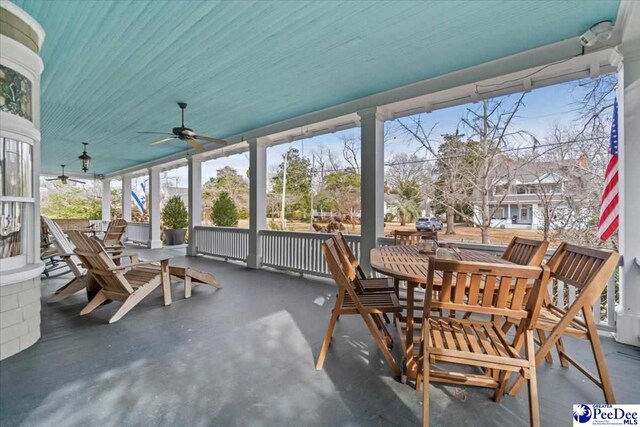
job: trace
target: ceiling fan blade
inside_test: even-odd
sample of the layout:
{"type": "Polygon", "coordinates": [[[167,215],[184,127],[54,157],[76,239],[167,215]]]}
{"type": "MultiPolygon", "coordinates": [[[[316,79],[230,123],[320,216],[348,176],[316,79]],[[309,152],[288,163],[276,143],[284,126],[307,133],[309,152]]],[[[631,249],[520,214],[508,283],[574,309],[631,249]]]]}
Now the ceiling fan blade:
{"type": "Polygon", "coordinates": [[[195,135],[194,138],[201,140],[215,143],[223,145],[227,145],[227,141],[222,139],[214,138],[201,135],[195,135]]]}
{"type": "Polygon", "coordinates": [[[149,134],[166,135],[172,135],[171,133],[163,132],[137,132],[135,133],[142,134],[149,134]]]}
{"type": "Polygon", "coordinates": [[[60,179],[58,178],[49,178],[51,179],[46,179],[46,181],[55,181],[60,179]]]}
{"type": "Polygon", "coordinates": [[[82,181],[74,179],[69,178],[66,180],[77,183],[84,184],[87,182],[83,181],[82,181]]]}
{"type": "Polygon", "coordinates": [[[201,144],[197,143],[194,139],[188,138],[184,140],[189,143],[193,148],[197,150],[201,150],[203,148],[201,144]]]}
{"type": "Polygon", "coordinates": [[[175,139],[175,137],[168,137],[170,138],[165,138],[151,143],[148,145],[157,145],[173,139],[175,139]]]}

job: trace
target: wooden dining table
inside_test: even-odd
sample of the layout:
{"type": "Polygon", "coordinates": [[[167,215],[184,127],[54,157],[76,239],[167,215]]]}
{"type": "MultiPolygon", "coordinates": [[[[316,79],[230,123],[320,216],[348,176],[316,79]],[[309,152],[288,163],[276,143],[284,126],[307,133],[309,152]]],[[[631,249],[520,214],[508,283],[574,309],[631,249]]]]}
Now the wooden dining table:
{"type": "MultiPolygon", "coordinates": [[[[401,341],[404,358],[403,365],[403,371],[408,379],[415,379],[417,371],[417,364],[421,335],[423,299],[416,296],[416,288],[426,286],[429,266],[429,257],[433,256],[440,259],[457,260],[463,262],[483,262],[495,264],[513,264],[508,261],[486,252],[464,249],[441,247],[434,253],[423,253],[420,246],[384,246],[373,248],[370,253],[371,266],[374,271],[401,281],[407,281],[406,296],[398,295],[400,303],[403,307],[403,311],[394,319],[401,341]]],[[[436,275],[434,281],[439,280],[436,275]]]]}

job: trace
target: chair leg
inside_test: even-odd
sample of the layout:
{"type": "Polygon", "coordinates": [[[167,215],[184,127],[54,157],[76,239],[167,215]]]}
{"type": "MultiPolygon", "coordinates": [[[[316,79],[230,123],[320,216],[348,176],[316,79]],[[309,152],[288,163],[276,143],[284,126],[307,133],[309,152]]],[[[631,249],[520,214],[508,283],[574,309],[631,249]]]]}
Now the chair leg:
{"type": "MultiPolygon", "coordinates": [[[[562,337],[559,337],[556,342],[555,345],[559,360],[562,367],[567,368],[569,365],[569,363],[563,355],[565,352],[564,346],[563,344],[562,337]]],[[[547,356],[551,354],[550,350],[547,354],[547,356]]]]}
{"type": "Polygon", "coordinates": [[[147,284],[137,289],[126,299],[122,305],[113,316],[109,319],[109,323],[114,323],[121,319],[123,316],[142,300],[160,284],[157,282],[153,284],[147,284]]]}
{"type": "Polygon", "coordinates": [[[161,263],[161,281],[163,289],[164,305],[166,306],[171,304],[171,280],[168,265],[168,261],[161,263]]]}
{"type": "Polygon", "coordinates": [[[396,362],[393,356],[389,351],[386,344],[376,329],[376,327],[367,313],[361,313],[362,317],[365,323],[373,336],[375,341],[383,355],[383,356],[394,372],[397,377],[400,377],[401,371],[396,362]]]}
{"type": "MultiPolygon", "coordinates": [[[[542,347],[546,341],[546,337],[545,332],[541,329],[537,329],[537,333],[540,343],[542,347]]],[[[546,356],[545,354],[545,359],[546,363],[552,363],[553,361],[552,355],[549,351],[546,356]]],[[[563,359],[561,355],[559,355],[560,361],[561,359],[561,365],[563,360],[563,359]]]]}
{"type": "Polygon", "coordinates": [[[527,330],[526,335],[525,350],[526,356],[529,362],[528,372],[529,376],[528,385],[528,395],[530,418],[530,425],[533,427],[540,427],[538,395],[537,386],[536,370],[535,348],[532,330],[527,330]]]}
{"type": "Polygon", "coordinates": [[[599,376],[602,390],[607,404],[615,404],[616,402],[602,348],[592,311],[585,308],[583,308],[583,314],[587,327],[589,338],[589,340],[599,376]]]}
{"type": "Polygon", "coordinates": [[[430,412],[429,408],[430,392],[430,357],[427,351],[426,347],[424,347],[422,357],[422,370],[423,404],[423,427],[429,427],[429,418],[430,412]]]}
{"type": "Polygon", "coordinates": [[[334,308],[332,315],[329,322],[325,336],[318,358],[316,365],[316,370],[322,370],[324,362],[332,336],[335,325],[339,315],[338,309],[334,308]]]}
{"type": "Polygon", "coordinates": [[[191,297],[191,293],[192,285],[191,277],[187,275],[185,275],[184,282],[184,289],[185,299],[187,299],[191,297]]]}
{"type": "Polygon", "coordinates": [[[62,288],[53,296],[46,303],[55,303],[60,301],[72,295],[86,287],[85,276],[80,277],[76,277],[73,279],[66,285],[62,288]]]}
{"type": "Polygon", "coordinates": [[[390,349],[393,345],[393,339],[392,337],[386,328],[384,322],[382,318],[379,314],[372,313],[371,316],[379,331],[380,335],[385,341],[385,342],[390,349]]]}
{"type": "Polygon", "coordinates": [[[80,315],[85,315],[90,313],[98,307],[104,302],[107,300],[106,296],[104,295],[102,291],[99,291],[91,301],[81,310],[80,315]]]}

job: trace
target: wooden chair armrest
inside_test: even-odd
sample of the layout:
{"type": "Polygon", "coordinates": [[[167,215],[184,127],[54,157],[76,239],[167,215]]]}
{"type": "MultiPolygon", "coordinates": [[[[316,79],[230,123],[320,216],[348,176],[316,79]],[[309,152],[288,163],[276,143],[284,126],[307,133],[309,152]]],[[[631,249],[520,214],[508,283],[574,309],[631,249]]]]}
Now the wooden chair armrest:
{"type": "Polygon", "coordinates": [[[108,271],[116,271],[126,269],[128,269],[142,265],[151,265],[156,263],[160,263],[161,267],[168,266],[168,262],[173,257],[167,257],[162,259],[156,260],[141,261],[127,265],[118,266],[111,268],[108,269],[108,271]]]}

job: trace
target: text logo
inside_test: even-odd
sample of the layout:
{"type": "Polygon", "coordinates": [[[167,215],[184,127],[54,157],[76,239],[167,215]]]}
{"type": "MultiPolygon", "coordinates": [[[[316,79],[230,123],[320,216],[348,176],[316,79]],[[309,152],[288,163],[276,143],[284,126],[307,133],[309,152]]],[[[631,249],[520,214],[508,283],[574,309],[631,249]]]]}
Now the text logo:
{"type": "Polygon", "coordinates": [[[603,427],[616,426],[640,426],[640,405],[622,405],[600,404],[573,404],[573,427],[584,427],[599,426],[603,427]]]}

